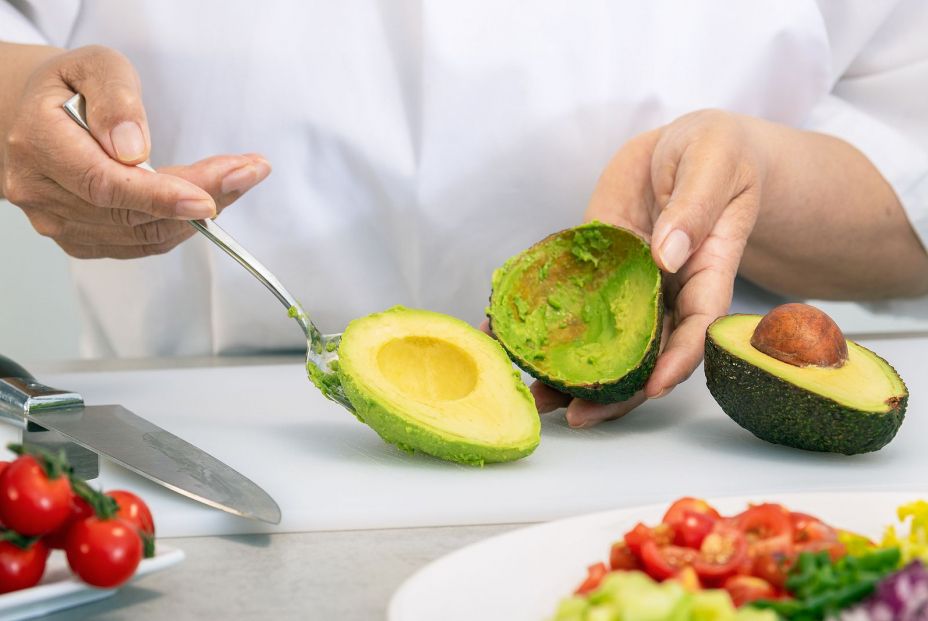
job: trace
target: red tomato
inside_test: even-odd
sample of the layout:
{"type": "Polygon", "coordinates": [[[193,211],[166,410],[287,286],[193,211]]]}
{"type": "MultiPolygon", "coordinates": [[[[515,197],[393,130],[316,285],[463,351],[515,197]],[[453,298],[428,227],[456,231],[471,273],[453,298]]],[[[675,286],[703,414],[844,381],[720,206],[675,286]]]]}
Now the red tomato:
{"type": "Polygon", "coordinates": [[[631,551],[628,545],[623,541],[619,541],[614,543],[610,551],[610,568],[613,570],[634,570],[641,569],[641,564],[638,558],[631,551]]]}
{"type": "Polygon", "coordinates": [[[152,515],[146,503],[139,497],[131,492],[122,490],[114,490],[106,493],[116,501],[119,508],[116,516],[134,524],[138,529],[147,535],[155,535],[155,527],[152,515]]]}
{"type": "Polygon", "coordinates": [[[598,588],[604,577],[609,571],[605,564],[601,562],[588,567],[588,576],[575,591],[575,595],[584,595],[598,588]]]}
{"type": "Polygon", "coordinates": [[[5,467],[0,475],[0,521],[9,528],[27,536],[41,535],[54,531],[62,525],[70,514],[70,500],[72,493],[69,481],[65,475],[50,479],[38,461],[32,455],[23,455],[5,467]]]}
{"type": "Polygon", "coordinates": [[[49,551],[41,540],[37,540],[26,549],[21,548],[10,541],[0,541],[0,593],[6,593],[34,586],[39,582],[44,572],[49,551]]]}
{"type": "Polygon", "coordinates": [[[686,511],[681,519],[671,525],[674,533],[674,544],[692,548],[698,549],[704,539],[713,529],[718,521],[709,514],[686,511]]]}
{"type": "Polygon", "coordinates": [[[43,539],[48,547],[52,549],[64,549],[66,544],[68,533],[72,525],[83,519],[95,515],[92,507],[84,500],[75,494],[72,494],[69,516],[59,528],[43,537],[43,539]]]}
{"type": "Polygon", "coordinates": [[[685,518],[687,513],[694,513],[704,515],[715,521],[720,520],[720,514],[710,505],[705,500],[689,497],[683,497],[673,503],[663,517],[662,522],[666,524],[674,524],[681,521],[685,518]]]}
{"type": "Polygon", "coordinates": [[[127,581],[134,573],[142,557],[143,545],[135,525],[118,518],[105,520],[94,517],[89,517],[73,525],[67,537],[66,552],[69,566],[83,581],[93,586],[105,588],[116,587],[127,581]]]}
{"type": "Polygon", "coordinates": [[[793,528],[789,513],[782,505],[768,503],[752,506],[744,512],[735,517],[733,522],[734,526],[743,532],[748,542],[750,555],[754,557],[766,554],[778,554],[793,555],[793,528]]]}
{"type": "Polygon", "coordinates": [[[812,552],[828,551],[833,561],[847,554],[845,547],[839,540],[837,531],[833,528],[815,517],[802,513],[792,512],[790,516],[793,528],[795,549],[797,553],[805,551],[812,552]]]}
{"type": "Polygon", "coordinates": [[[683,568],[693,565],[699,554],[696,550],[670,544],[666,545],[659,545],[653,540],[648,540],[641,547],[641,558],[647,574],[656,580],[661,581],[678,574],[683,568]]]}
{"type": "Polygon", "coordinates": [[[653,539],[652,529],[642,523],[638,523],[635,527],[624,535],[624,541],[633,555],[640,558],[642,545],[646,542],[653,539]]]}
{"type": "Polygon", "coordinates": [[[724,524],[719,523],[713,531],[705,537],[693,565],[696,572],[706,586],[718,584],[738,571],[748,556],[748,546],[744,535],[738,530],[724,524]]]}
{"type": "Polygon", "coordinates": [[[748,573],[758,578],[765,580],[776,588],[782,590],[785,586],[786,578],[795,558],[792,554],[788,554],[781,552],[774,552],[772,553],[766,553],[755,556],[751,561],[748,573]]]}
{"type": "Polygon", "coordinates": [[[729,578],[725,581],[723,588],[729,593],[735,606],[740,607],[748,603],[761,599],[774,599],[777,595],[776,591],[772,585],[761,578],[750,576],[737,575],[729,578]]]}

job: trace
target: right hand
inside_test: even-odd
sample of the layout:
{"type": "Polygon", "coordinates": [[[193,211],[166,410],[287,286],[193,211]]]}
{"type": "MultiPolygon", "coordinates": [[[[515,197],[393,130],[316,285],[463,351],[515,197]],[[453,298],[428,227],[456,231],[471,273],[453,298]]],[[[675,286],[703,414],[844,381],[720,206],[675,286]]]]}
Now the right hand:
{"type": "Polygon", "coordinates": [[[133,166],[148,159],[151,144],[138,75],[128,60],[116,51],[94,45],[52,56],[31,73],[0,151],[4,171],[0,195],[21,208],[39,233],[51,238],[68,254],[80,258],[134,258],[166,252],[196,232],[186,221],[212,217],[270,174],[270,164],[257,154],[215,156],[190,165],[161,168],[156,175],[133,166]],[[84,95],[91,136],[67,116],[61,105],[77,91],[84,95]]]}

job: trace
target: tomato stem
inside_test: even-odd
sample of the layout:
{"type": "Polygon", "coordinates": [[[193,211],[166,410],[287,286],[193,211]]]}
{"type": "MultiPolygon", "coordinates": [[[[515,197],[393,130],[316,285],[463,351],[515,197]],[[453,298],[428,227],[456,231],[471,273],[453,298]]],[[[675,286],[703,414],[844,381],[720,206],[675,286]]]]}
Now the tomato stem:
{"type": "Polygon", "coordinates": [[[35,458],[42,467],[48,479],[53,480],[65,475],[70,476],[73,470],[67,460],[66,455],[62,448],[56,455],[42,449],[33,446],[27,447],[21,444],[11,443],[7,445],[8,450],[20,456],[29,455],[35,458]]]}
{"type": "Polygon", "coordinates": [[[119,507],[115,500],[101,492],[94,489],[84,480],[72,475],[70,479],[73,492],[89,504],[98,518],[102,520],[112,519],[116,516],[119,507]]]}
{"type": "Polygon", "coordinates": [[[12,530],[6,529],[0,531],[0,541],[5,541],[9,542],[23,550],[29,549],[34,543],[40,539],[40,536],[26,536],[12,530]]]}

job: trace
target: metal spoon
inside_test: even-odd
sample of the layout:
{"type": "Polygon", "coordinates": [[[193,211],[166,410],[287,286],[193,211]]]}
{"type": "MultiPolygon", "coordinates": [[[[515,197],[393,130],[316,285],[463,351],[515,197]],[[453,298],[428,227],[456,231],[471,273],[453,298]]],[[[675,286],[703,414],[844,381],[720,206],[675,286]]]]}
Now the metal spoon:
{"type": "MultiPolygon", "coordinates": [[[[288,314],[298,322],[307,338],[307,371],[311,380],[327,398],[338,403],[353,413],[355,409],[346,396],[335,371],[341,334],[322,335],[296,300],[272,273],[212,220],[190,220],[191,225],[235,260],[266,286],[288,310],[288,314]]],[[[86,121],[85,101],[81,94],[76,94],[62,106],[72,119],[89,132],[89,127],[86,121]]],[[[138,167],[151,172],[157,172],[146,162],[142,162],[138,167]]]]}

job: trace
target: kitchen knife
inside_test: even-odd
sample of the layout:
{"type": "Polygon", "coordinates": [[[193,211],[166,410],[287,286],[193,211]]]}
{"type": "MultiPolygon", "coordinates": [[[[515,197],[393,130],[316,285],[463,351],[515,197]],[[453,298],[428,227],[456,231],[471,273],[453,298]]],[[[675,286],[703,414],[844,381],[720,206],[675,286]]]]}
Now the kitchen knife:
{"type": "Polygon", "coordinates": [[[204,451],[118,405],[85,406],[80,394],[50,388],[36,381],[24,368],[0,355],[0,418],[21,426],[36,426],[56,432],[71,441],[105,457],[169,489],[210,506],[239,516],[276,524],[280,523],[281,513],[277,504],[266,492],[246,477],[204,451]]]}

